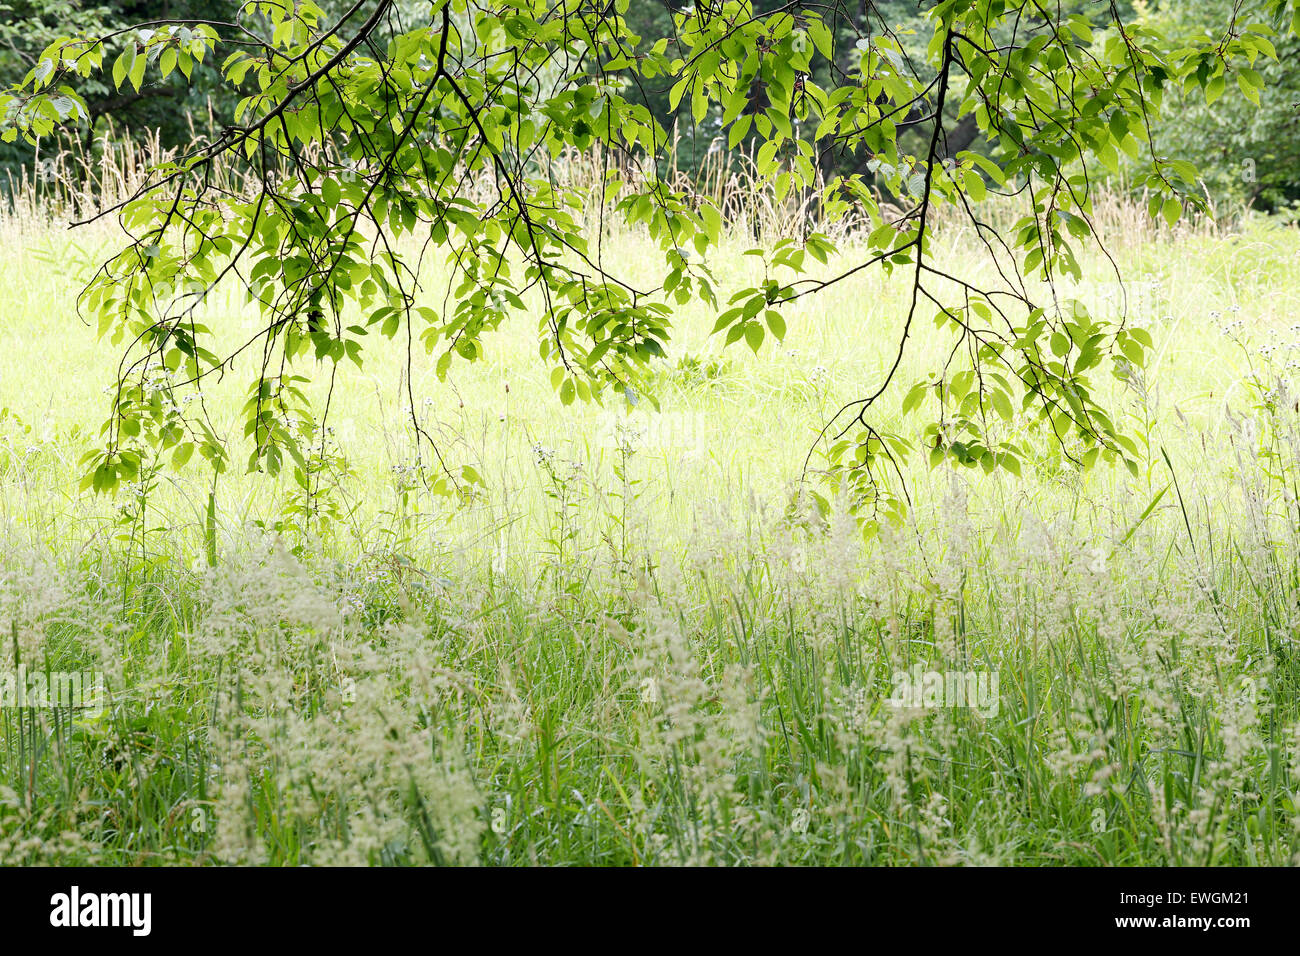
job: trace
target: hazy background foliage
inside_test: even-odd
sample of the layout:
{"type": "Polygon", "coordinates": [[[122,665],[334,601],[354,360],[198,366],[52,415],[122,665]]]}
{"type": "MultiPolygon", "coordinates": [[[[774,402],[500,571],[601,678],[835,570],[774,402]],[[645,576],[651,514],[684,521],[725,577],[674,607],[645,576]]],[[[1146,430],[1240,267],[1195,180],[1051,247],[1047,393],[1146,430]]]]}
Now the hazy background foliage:
{"type": "MultiPolygon", "coordinates": [[[[1211,108],[1199,90],[1168,104],[1156,127],[1161,149],[1196,164],[1212,197],[1226,214],[1246,203],[1262,209],[1284,211],[1300,201],[1300,72],[1293,67],[1300,54],[1300,38],[1284,34],[1277,38],[1278,62],[1261,61],[1258,67],[1266,82],[1258,110],[1232,90],[1211,108]]],[[[189,145],[193,133],[229,123],[236,102],[213,63],[197,65],[192,83],[177,74],[161,84],[154,77],[142,91],[115,91],[107,77],[90,79],[80,88],[92,109],[91,122],[82,122],[79,134],[92,152],[103,152],[104,143],[93,144],[94,134],[112,125],[112,136],[142,143],[156,132],[165,148],[189,145]]],[[[105,32],[160,18],[231,19],[240,4],[234,0],[144,0],[107,4],[84,0],[13,0],[0,6],[0,88],[18,82],[52,40],[72,30],[105,32]]],[[[1220,30],[1236,8],[1244,21],[1265,20],[1266,0],[1155,0],[1123,0],[1116,5],[1124,17],[1154,24],[1172,35],[1220,30]]],[[[665,128],[678,133],[674,158],[677,168],[696,175],[725,141],[717,106],[702,124],[692,122],[689,100],[670,110],[668,88],[646,90],[645,102],[665,128]]],[[[915,0],[877,0],[875,5],[917,63],[924,63],[925,28],[915,0]]],[[[688,5],[678,0],[647,0],[631,4],[625,18],[634,32],[651,40],[673,35],[672,12],[688,5]]],[[[34,158],[30,145],[0,142],[0,170],[16,177],[34,158]]],[[[823,152],[823,174],[855,172],[868,175],[864,157],[823,152]]],[[[988,150],[970,121],[952,139],[952,149],[988,150]]],[[[833,21],[838,49],[853,54],[853,25],[839,17],[833,21]]],[[[350,5],[342,0],[323,0],[319,5],[334,19],[350,5]]],[[[755,0],[754,9],[760,13],[784,6],[781,0],[755,0]]],[[[404,0],[408,21],[428,4],[404,0]]],[[[857,4],[859,21],[866,22],[865,4],[857,4]]],[[[826,74],[829,66],[819,61],[817,69],[826,74]]]]}

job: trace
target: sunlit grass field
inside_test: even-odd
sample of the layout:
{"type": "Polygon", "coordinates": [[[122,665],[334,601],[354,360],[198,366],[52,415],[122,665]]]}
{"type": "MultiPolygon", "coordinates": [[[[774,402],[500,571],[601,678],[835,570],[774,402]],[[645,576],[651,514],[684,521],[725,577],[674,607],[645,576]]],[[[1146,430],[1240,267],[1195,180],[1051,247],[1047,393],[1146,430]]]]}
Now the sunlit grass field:
{"type": "MultiPolygon", "coordinates": [[[[1300,861],[1300,657],[1300,417],[1290,380],[1300,359],[1300,234],[1265,221],[1159,236],[1117,217],[1109,246],[1129,280],[1129,319],[1153,334],[1153,358],[1137,381],[1097,377],[1098,388],[1146,457],[1137,475],[1105,465],[1081,473],[1047,436],[1024,433],[1036,456],[1022,476],[907,462],[908,519],[867,536],[834,500],[828,515],[795,506],[803,463],[822,425],[844,402],[872,391],[892,361],[907,303],[907,276],[864,272],[796,303],[783,342],[724,348],[704,303],[677,311],[672,352],[656,373],[659,404],[561,405],[537,356],[537,322],[524,316],[491,339],[480,362],[455,362],[445,382],[418,344],[408,381],[415,412],[447,461],[482,475],[468,496],[445,498],[426,491],[411,427],[404,343],[371,338],[362,370],[341,369],[330,404],[335,463],[319,479],[334,490],[325,514],[309,516],[292,480],[190,467],[111,498],[79,493],[80,459],[106,415],[119,352],[76,319],[75,294],[114,242],[111,231],[13,221],[0,231],[0,677],[40,671],[101,674],[104,692],[89,709],[8,706],[0,711],[0,860],[12,863],[203,864],[1282,864],[1300,861]],[[208,496],[215,504],[216,567],[207,560],[208,496]],[[978,701],[953,699],[961,687],[982,688],[978,701]]],[[[906,386],[941,365],[952,344],[926,317],[872,422],[916,438],[930,409],[900,417],[906,386]]],[[[234,436],[253,366],[243,362],[206,396],[213,419],[234,436]]],[[[724,290],[753,285],[763,267],[737,236],[712,263],[724,290]]],[[[611,236],[603,255],[653,286],[653,247],[640,236],[611,236]]],[[[950,272],[981,274],[971,235],[954,224],[939,234],[936,256],[950,272]]],[[[205,319],[232,342],[255,331],[256,314],[217,296],[205,319]]],[[[1118,287],[1093,255],[1081,295],[1095,312],[1118,311],[1118,287]]],[[[329,370],[316,368],[315,395],[325,397],[329,370]]],[[[826,274],[853,263],[851,241],[826,274]]]]}

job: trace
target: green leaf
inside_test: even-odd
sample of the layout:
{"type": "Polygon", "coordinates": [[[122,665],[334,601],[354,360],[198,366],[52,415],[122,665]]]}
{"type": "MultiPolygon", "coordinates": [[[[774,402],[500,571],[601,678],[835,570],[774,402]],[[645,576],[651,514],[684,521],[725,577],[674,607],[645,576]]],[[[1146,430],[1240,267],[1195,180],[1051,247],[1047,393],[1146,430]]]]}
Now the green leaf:
{"type": "Polygon", "coordinates": [[[1162,207],[1162,214],[1167,224],[1171,227],[1175,225],[1181,216],[1182,212],[1182,205],[1176,198],[1170,197],[1165,200],[1162,207]]]}
{"type": "Polygon", "coordinates": [[[1226,82],[1224,77],[1221,73],[1220,75],[1210,78],[1205,87],[1204,94],[1207,105],[1212,105],[1223,93],[1226,86],[1226,82]]]}
{"type": "Polygon", "coordinates": [[[124,48],[115,61],[112,72],[114,87],[120,89],[131,71],[136,57],[136,53],[134,45],[129,45],[124,48]]]}
{"type": "Polygon", "coordinates": [[[334,207],[340,203],[341,199],[341,188],[337,179],[332,176],[328,176],[321,184],[321,197],[327,206],[334,207]]]}
{"type": "Polygon", "coordinates": [[[775,310],[767,310],[765,314],[767,325],[778,342],[783,341],[786,331],[786,325],[782,316],[775,310]]]}
{"type": "Polygon", "coordinates": [[[1260,91],[1263,87],[1263,83],[1258,73],[1249,69],[1243,69],[1237,73],[1237,83],[1244,96],[1256,106],[1260,106],[1260,91]]]}
{"type": "Polygon", "coordinates": [[[131,82],[137,92],[140,91],[148,61],[146,56],[142,54],[135,57],[133,61],[128,75],[131,82]]]}

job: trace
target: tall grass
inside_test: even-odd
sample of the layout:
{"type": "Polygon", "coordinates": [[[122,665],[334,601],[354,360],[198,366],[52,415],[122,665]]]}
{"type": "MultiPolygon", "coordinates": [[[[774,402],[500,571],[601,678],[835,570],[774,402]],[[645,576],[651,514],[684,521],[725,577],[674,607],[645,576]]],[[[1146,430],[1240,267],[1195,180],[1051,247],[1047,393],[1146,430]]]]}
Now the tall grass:
{"type": "MultiPolygon", "coordinates": [[[[895,346],[907,286],[867,272],[795,304],[786,341],[758,353],[720,348],[704,305],[686,305],[675,318],[677,352],[658,372],[662,413],[559,405],[537,361],[531,323],[503,331],[481,363],[454,366],[447,385],[418,363],[411,382],[423,423],[455,460],[473,464],[487,484],[463,501],[428,496],[413,460],[401,350],[368,346],[364,374],[339,378],[334,395],[333,521],[307,520],[288,480],[167,471],[112,500],[76,494],[77,460],[102,413],[114,362],[72,315],[77,284],[112,240],[108,227],[70,236],[24,212],[0,229],[7,293],[0,323],[0,630],[5,674],[30,669],[103,672],[103,709],[0,708],[0,860],[14,862],[179,863],[800,864],[1271,864],[1297,862],[1300,726],[1299,416],[1293,386],[1300,236],[1262,221],[1154,232],[1118,199],[1105,208],[1113,254],[1145,291],[1131,303],[1156,340],[1156,356],[1142,377],[1108,383],[1111,404],[1147,452],[1144,469],[1076,471],[1053,443],[1028,436],[1038,455],[1023,478],[909,465],[910,519],[866,539],[840,505],[828,515],[798,507],[798,468],[825,416],[878,379],[895,346]],[[991,692],[970,706],[950,706],[968,677],[991,692]]],[[[742,254],[756,232],[796,229],[799,209],[740,226],[713,264],[724,285],[752,285],[762,264],[742,254]]],[[[947,222],[937,242],[954,271],[983,268],[964,231],[947,222]]],[[[946,342],[926,332],[908,354],[900,385],[941,363],[946,342]]],[[[614,232],[605,252],[635,270],[652,258],[642,236],[614,232]]],[[[234,432],[241,385],[226,381],[208,395],[214,416],[234,432]]],[[[247,321],[236,301],[210,301],[208,325],[236,330],[247,321]]],[[[717,175],[709,189],[740,203],[745,181],[717,175]]],[[[902,389],[880,413],[904,434],[920,426],[897,415],[902,389]]]]}

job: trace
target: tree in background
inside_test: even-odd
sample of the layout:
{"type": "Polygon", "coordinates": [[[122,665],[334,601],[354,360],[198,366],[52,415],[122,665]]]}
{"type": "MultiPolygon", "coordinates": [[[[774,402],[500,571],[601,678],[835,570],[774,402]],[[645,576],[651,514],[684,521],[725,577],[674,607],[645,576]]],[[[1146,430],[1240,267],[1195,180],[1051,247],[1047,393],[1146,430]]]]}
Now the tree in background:
{"type": "MultiPolygon", "coordinates": [[[[1275,212],[1300,202],[1300,69],[1300,37],[1282,36],[1276,39],[1277,58],[1265,57],[1253,63],[1251,81],[1235,89],[1237,83],[1228,78],[1185,89],[1171,88],[1163,117],[1155,125],[1157,140],[1165,151],[1195,163],[1211,196],[1219,203],[1248,203],[1275,212]]],[[[1233,0],[1165,0],[1157,4],[1139,4],[1140,20],[1172,36],[1211,36],[1235,14],[1244,23],[1268,20],[1268,4],[1262,0],[1240,3],[1233,0]]]]}
{"type": "MultiPolygon", "coordinates": [[[[130,36],[133,27],[161,20],[229,20],[238,12],[238,0],[131,0],[109,4],[88,0],[11,0],[0,5],[0,85],[13,85],[37,65],[41,54],[55,39],[73,30],[100,36],[130,36]]],[[[111,122],[116,136],[141,137],[156,132],[165,147],[186,146],[194,136],[194,123],[205,128],[210,112],[219,118],[230,114],[236,101],[215,68],[196,63],[189,78],[178,74],[164,81],[156,77],[139,89],[118,89],[109,77],[89,76],[78,86],[78,94],[85,99],[86,113],[66,132],[89,145],[111,122]]],[[[33,148],[23,141],[0,145],[0,165],[12,173],[33,161],[33,148]]]]}
{"type": "MultiPolygon", "coordinates": [[[[1173,90],[1155,131],[1168,152],[1194,161],[1215,203],[1252,203],[1270,211],[1300,200],[1300,76],[1283,65],[1300,57],[1300,40],[1284,37],[1278,39],[1279,58],[1255,64],[1262,83],[1259,105],[1210,89],[1211,104],[1199,87],[1194,94],[1173,90]]],[[[145,0],[108,5],[87,0],[16,0],[0,6],[0,84],[18,82],[54,38],[73,30],[103,36],[134,24],[168,19],[186,19],[231,22],[240,6],[235,0],[145,0]]],[[[117,136],[138,139],[156,132],[166,148],[188,143],[196,117],[200,126],[228,124],[237,100],[213,67],[198,65],[190,80],[150,78],[141,90],[119,91],[104,79],[89,76],[77,89],[88,100],[89,116],[76,131],[87,144],[110,116],[117,136]]],[[[827,20],[837,51],[835,59],[811,63],[812,80],[827,88],[851,75],[861,35],[888,26],[915,68],[925,72],[925,18],[915,0],[856,2],[832,5],[827,20]]],[[[668,87],[649,86],[629,92],[629,99],[640,100],[673,139],[673,151],[661,160],[688,174],[696,173],[710,154],[756,151],[761,138],[751,131],[733,143],[722,125],[722,110],[716,103],[698,124],[685,103],[670,107],[668,87]]],[[[1120,15],[1160,30],[1172,39],[1194,33],[1209,37],[1241,7],[1238,18],[1267,20],[1267,0],[1254,0],[1243,6],[1230,0],[1166,0],[1156,3],[1126,0],[1116,5],[1120,15]]],[[[629,5],[625,18],[630,32],[650,42],[668,39],[667,53],[680,53],[673,15],[689,5],[683,0],[649,0],[629,5]]],[[[885,191],[888,184],[870,170],[870,153],[845,151],[843,143],[826,138],[817,146],[818,165],[825,178],[855,172],[885,191]]],[[[945,147],[953,153],[968,148],[987,153],[973,113],[953,119],[945,147]]],[[[30,146],[0,143],[0,164],[12,172],[33,159],[30,146]]],[[[417,22],[427,5],[423,0],[403,0],[389,29],[400,29],[400,21],[417,22]]],[[[323,19],[335,21],[349,6],[344,0],[322,0],[323,19]]],[[[779,0],[756,0],[753,10],[768,16],[790,5],[779,0]]],[[[924,137],[923,123],[901,124],[904,140],[924,137]]],[[[761,86],[753,91],[755,104],[762,98],[761,86]]],[[[812,136],[816,130],[799,130],[800,135],[812,136]]]]}

